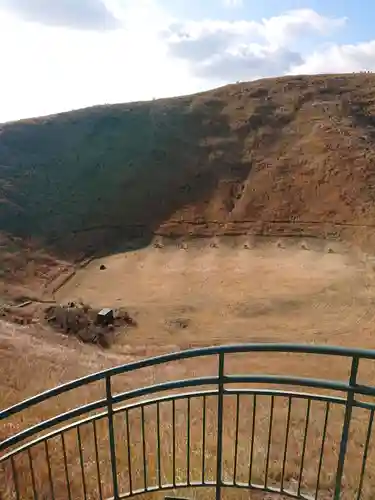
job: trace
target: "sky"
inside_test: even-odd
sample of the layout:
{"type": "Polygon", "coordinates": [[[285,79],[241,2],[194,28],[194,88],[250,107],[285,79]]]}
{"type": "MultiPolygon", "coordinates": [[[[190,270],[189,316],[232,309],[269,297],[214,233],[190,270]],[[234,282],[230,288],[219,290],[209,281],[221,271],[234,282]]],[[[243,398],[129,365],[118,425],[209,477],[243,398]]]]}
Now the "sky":
{"type": "Polygon", "coordinates": [[[0,122],[51,114],[93,105],[143,100],[188,94],[230,83],[288,74],[308,74],[365,71],[375,71],[375,0],[79,0],[0,0],[0,122]]]}

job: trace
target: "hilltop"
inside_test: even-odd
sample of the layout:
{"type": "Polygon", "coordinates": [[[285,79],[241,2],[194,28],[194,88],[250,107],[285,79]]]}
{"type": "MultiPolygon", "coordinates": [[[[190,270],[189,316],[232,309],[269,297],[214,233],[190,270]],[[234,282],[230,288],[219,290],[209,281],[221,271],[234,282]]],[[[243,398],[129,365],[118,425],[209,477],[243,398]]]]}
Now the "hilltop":
{"type": "Polygon", "coordinates": [[[348,75],[293,76],[232,85],[191,96],[138,103],[102,106],[41,118],[0,125],[0,231],[14,242],[48,249],[54,255],[72,258],[95,251],[105,253],[116,244],[138,241],[141,246],[149,243],[154,234],[211,236],[215,234],[241,234],[252,232],[272,234],[341,235],[362,235],[361,227],[373,224],[375,205],[375,76],[371,74],[352,74],[348,75]]]}

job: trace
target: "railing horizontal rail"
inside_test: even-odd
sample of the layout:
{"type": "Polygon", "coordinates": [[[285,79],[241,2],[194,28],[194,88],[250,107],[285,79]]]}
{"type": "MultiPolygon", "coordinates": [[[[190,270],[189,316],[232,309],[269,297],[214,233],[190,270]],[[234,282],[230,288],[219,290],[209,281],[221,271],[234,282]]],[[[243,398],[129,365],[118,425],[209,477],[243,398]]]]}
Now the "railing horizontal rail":
{"type": "MultiPolygon", "coordinates": [[[[216,486],[216,481],[196,482],[193,481],[188,483],[184,482],[180,482],[175,484],[164,484],[161,486],[151,486],[145,489],[141,489],[141,488],[125,494],[119,495],[119,500],[141,495],[147,493],[154,493],[160,491],[169,491],[177,489],[203,488],[216,486]]],[[[222,486],[224,487],[240,489],[245,489],[248,491],[259,491],[267,493],[282,495],[285,497],[296,498],[294,491],[287,489],[282,490],[279,488],[269,487],[265,488],[264,485],[258,484],[237,483],[235,484],[229,482],[223,481],[222,486]]],[[[302,493],[299,498],[305,500],[314,500],[314,496],[310,495],[305,495],[302,493]]],[[[114,498],[112,497],[107,500],[114,500],[114,498]]]]}
{"type": "MultiPolygon", "coordinates": [[[[301,392],[274,390],[270,389],[226,388],[223,395],[234,396],[238,394],[243,395],[271,396],[288,398],[288,397],[300,399],[310,399],[313,401],[329,402],[335,404],[346,405],[346,400],[347,399],[328,395],[321,395],[301,392]]],[[[198,391],[179,394],[173,394],[166,396],[139,401],[126,405],[118,407],[114,410],[114,414],[118,413],[127,409],[129,410],[152,405],[157,402],[162,403],[168,402],[170,401],[197,397],[212,396],[218,396],[218,390],[208,390],[206,391],[198,391]]],[[[373,404],[357,401],[357,406],[362,408],[369,409],[375,408],[375,403],[373,404]]]]}
{"type": "Polygon", "coordinates": [[[285,344],[263,343],[259,344],[227,345],[187,350],[158,356],[101,371],[75,380],[46,391],[12,406],[0,412],[0,421],[28,408],[41,403],[53,397],[69,391],[106,378],[140,369],[154,366],[169,362],[212,355],[217,355],[221,353],[228,354],[237,354],[253,352],[267,352],[311,354],[337,356],[352,358],[356,357],[364,359],[371,359],[375,360],[375,350],[356,349],[340,347],[304,345],[298,344],[285,344]]]}
{"type": "MultiPolygon", "coordinates": [[[[315,394],[302,392],[286,391],[266,389],[259,389],[235,388],[237,389],[224,388],[224,394],[229,395],[234,395],[239,394],[248,395],[284,397],[286,398],[290,397],[294,399],[301,399],[305,400],[310,399],[313,401],[328,402],[341,405],[346,405],[347,401],[345,398],[326,395],[315,394]]],[[[375,409],[375,403],[355,400],[353,404],[354,407],[370,410],[375,409]]]]}
{"type": "MultiPolygon", "coordinates": [[[[375,396],[375,388],[364,386],[356,386],[355,389],[344,383],[327,381],[323,379],[304,378],[268,375],[224,375],[223,380],[224,384],[245,383],[262,383],[288,385],[334,390],[342,392],[354,392],[358,394],[375,396]]],[[[44,421],[14,435],[0,442],[0,452],[38,433],[42,432],[63,422],[80,416],[86,413],[102,408],[106,406],[106,400],[102,399],[74,409],[44,421]]],[[[127,400],[170,390],[187,388],[208,385],[217,385],[219,380],[216,376],[166,382],[152,385],[118,394],[112,398],[113,404],[118,404],[127,400]]],[[[240,392],[248,394],[267,395],[281,395],[315,400],[328,401],[345,405],[346,400],[327,396],[311,395],[305,393],[252,389],[235,390],[224,389],[225,394],[236,394],[240,392]]],[[[174,394],[165,398],[155,398],[147,402],[141,402],[130,405],[125,408],[145,406],[154,402],[178,399],[174,394]]],[[[375,404],[356,401],[354,406],[370,409],[375,407],[375,404]]],[[[217,390],[209,392],[197,392],[193,395],[217,394],[217,390]]],[[[178,396],[182,398],[193,397],[188,392],[178,396]]],[[[89,422],[97,416],[92,417],[81,422],[89,422]]],[[[71,428],[77,427],[78,423],[72,423],[71,428]]],[[[115,408],[114,413],[120,411],[115,408]]],[[[71,427],[67,425],[66,429],[71,427]]],[[[57,433],[61,432],[60,428],[57,433]]]]}
{"type": "MultiPolygon", "coordinates": [[[[9,447],[13,446],[39,432],[42,432],[63,422],[80,416],[86,413],[105,407],[107,403],[106,399],[102,399],[74,409],[51,418],[33,426],[10,437],[0,443],[0,452],[9,447]]],[[[112,398],[112,403],[114,404],[125,401],[124,400],[164,391],[206,385],[213,385],[218,383],[218,376],[204,377],[192,379],[188,379],[147,386],[144,388],[126,392],[112,398]]]]}
{"type": "Polygon", "coordinates": [[[64,433],[95,421],[97,421],[107,417],[109,412],[105,411],[98,414],[93,415],[81,420],[71,423],[70,424],[43,435],[18,447],[19,448],[12,449],[12,451],[0,457],[0,463],[7,460],[12,456],[15,456],[39,444],[54,438],[64,433]]]}
{"type": "MultiPolygon", "coordinates": [[[[222,379],[223,384],[248,383],[252,383],[286,385],[316,388],[331,390],[348,393],[349,392],[354,392],[361,395],[368,395],[375,396],[375,388],[360,385],[353,387],[343,382],[333,381],[328,381],[324,379],[305,378],[274,375],[224,375],[222,379]]],[[[129,399],[164,391],[191,387],[203,385],[216,385],[219,381],[218,376],[212,377],[204,377],[192,379],[187,379],[157,384],[144,387],[143,388],[125,392],[113,396],[113,404],[117,404],[129,399]]]]}
{"type": "Polygon", "coordinates": [[[113,404],[117,404],[127,400],[147,395],[170,390],[181,389],[200,386],[209,385],[217,385],[219,380],[218,376],[212,376],[210,377],[199,377],[191,379],[186,379],[161,383],[148,386],[142,388],[129,391],[115,395],[112,400],[113,404]]]}
{"type": "MultiPolygon", "coordinates": [[[[225,375],[223,379],[224,384],[245,383],[264,383],[288,385],[294,385],[304,387],[310,387],[347,392],[354,391],[349,385],[344,383],[327,381],[323,379],[317,379],[267,375],[225,375]]],[[[103,408],[106,404],[106,400],[102,399],[74,409],[44,421],[10,437],[0,443],[0,452],[9,447],[17,444],[21,441],[37,433],[46,430],[67,420],[78,417],[88,412],[103,408]]],[[[112,397],[112,403],[117,404],[127,400],[164,391],[207,385],[218,385],[219,379],[216,375],[212,377],[204,377],[167,382],[148,386],[119,394],[112,397]]],[[[355,387],[355,393],[369,395],[375,395],[375,389],[368,388],[364,391],[362,386],[355,387]]]]}
{"type": "MultiPolygon", "coordinates": [[[[7,460],[10,456],[14,456],[24,451],[45,441],[53,438],[63,433],[89,423],[99,420],[108,416],[108,412],[105,411],[98,414],[92,415],[81,420],[69,424],[63,427],[41,436],[13,450],[7,454],[0,457],[0,462],[7,460]]],[[[162,397],[139,401],[131,404],[115,408],[112,414],[117,414],[129,410],[135,409],[152,405],[152,404],[168,402],[174,400],[183,400],[187,398],[210,396],[216,396],[218,392],[217,390],[209,390],[205,391],[198,391],[180,394],[176,394],[162,397]]],[[[31,436],[24,437],[23,435],[21,441],[31,436]]],[[[342,401],[344,404],[345,400],[342,401]]]]}
{"type": "Polygon", "coordinates": [[[47,489],[54,497],[53,470],[62,452],[65,465],[65,485],[70,493],[70,480],[76,492],[80,480],[85,498],[96,493],[91,489],[96,479],[102,499],[102,486],[118,500],[146,493],[184,488],[215,487],[215,499],[220,500],[223,487],[240,488],[308,500],[317,500],[322,484],[327,488],[327,473],[334,500],[340,500],[345,477],[344,468],[346,457],[349,463],[354,459],[347,451],[349,441],[356,444],[356,462],[361,471],[357,500],[365,500],[361,494],[367,487],[366,466],[371,449],[372,425],[375,409],[375,387],[358,383],[359,362],[363,359],[375,360],[375,351],[335,347],[289,344],[247,344],[195,349],[164,355],[113,368],[67,383],[0,411],[0,421],[49,400],[59,395],[102,380],[104,398],[74,408],[35,424],[8,437],[0,443],[0,464],[8,460],[1,471],[13,470],[13,494],[19,500],[24,500],[22,492],[30,481],[35,495],[37,486],[46,495],[47,489]],[[232,357],[227,365],[225,354],[262,353],[309,354],[335,356],[350,359],[350,375],[340,380],[272,374],[237,373],[232,357]],[[121,380],[111,380],[114,376],[173,362],[209,356],[213,357],[217,367],[208,364],[214,375],[165,381],[130,390],[120,386],[121,380]],[[47,468],[43,471],[46,483],[35,486],[34,468],[38,465],[44,447],[37,445],[44,445],[47,468]],[[340,453],[334,458],[333,471],[325,466],[325,438],[340,453]],[[316,478],[306,480],[308,462],[314,454],[318,459],[316,478]],[[364,448],[354,435],[354,426],[359,425],[366,432],[364,448]],[[72,463],[68,461],[66,452],[73,453],[77,446],[78,452],[72,463]],[[162,464],[165,460],[173,462],[167,475],[162,464]],[[370,411],[352,415],[353,407],[370,411]],[[97,479],[89,473],[91,465],[96,470],[97,479]],[[101,484],[102,467],[107,485],[101,484]],[[280,469],[275,460],[275,452],[280,458],[280,469]],[[178,441],[185,440],[181,450],[178,441]],[[24,464],[29,459],[29,472],[24,464]],[[177,406],[176,401],[186,401],[177,406]],[[299,451],[294,442],[299,441],[299,451]],[[149,463],[146,453],[151,453],[149,463]]]}
{"type": "MultiPolygon", "coordinates": [[[[345,405],[347,401],[345,398],[321,394],[317,394],[302,392],[274,390],[273,389],[229,388],[224,388],[224,395],[232,395],[234,396],[238,394],[243,395],[271,396],[306,400],[311,399],[312,401],[329,402],[334,404],[345,405]]],[[[126,409],[130,410],[151,405],[157,402],[163,403],[164,402],[189,398],[208,396],[218,396],[218,390],[208,390],[206,391],[200,391],[178,394],[174,394],[158,398],[154,398],[140,401],[123,406],[114,409],[114,414],[125,410],[126,409]]],[[[371,403],[363,401],[355,401],[354,406],[356,407],[370,410],[375,408],[375,403],[371,403]]]]}
{"type": "Polygon", "coordinates": [[[295,386],[308,387],[345,392],[353,392],[360,395],[375,396],[375,388],[367,386],[361,385],[352,386],[346,383],[337,381],[330,381],[323,379],[284,376],[280,375],[264,375],[224,375],[223,380],[223,384],[236,383],[253,383],[285,385],[291,385],[295,386]]]}
{"type": "MultiPolygon", "coordinates": [[[[338,397],[302,392],[274,390],[269,389],[231,388],[225,388],[223,394],[228,396],[245,395],[253,396],[252,395],[273,397],[287,398],[325,402],[333,404],[346,405],[346,399],[338,397]]],[[[109,412],[105,411],[74,422],[43,435],[13,450],[0,458],[0,463],[3,461],[45,441],[83,425],[106,418],[109,412]]],[[[213,390],[197,391],[171,395],[139,401],[118,407],[113,410],[114,415],[127,411],[156,404],[157,402],[162,403],[200,397],[210,397],[218,395],[218,390],[213,390]]],[[[354,401],[354,407],[370,410],[375,410],[375,403],[371,403],[363,401],[354,401]]],[[[19,434],[20,438],[18,442],[22,441],[30,437],[30,433],[25,431],[19,434]]],[[[35,426],[26,430],[33,430],[33,435],[46,429],[41,430],[35,426]]],[[[79,408],[83,413],[87,413],[87,405],[79,408]]],[[[58,417],[65,417],[68,413],[64,413],[58,417]]],[[[55,423],[49,427],[54,427],[55,423]]]]}
{"type": "Polygon", "coordinates": [[[106,405],[106,400],[100,400],[95,402],[79,407],[46,420],[14,435],[0,442],[0,452],[7,448],[15,445],[21,441],[30,437],[39,432],[42,432],[58,424],[92,411],[102,408],[106,405]]]}

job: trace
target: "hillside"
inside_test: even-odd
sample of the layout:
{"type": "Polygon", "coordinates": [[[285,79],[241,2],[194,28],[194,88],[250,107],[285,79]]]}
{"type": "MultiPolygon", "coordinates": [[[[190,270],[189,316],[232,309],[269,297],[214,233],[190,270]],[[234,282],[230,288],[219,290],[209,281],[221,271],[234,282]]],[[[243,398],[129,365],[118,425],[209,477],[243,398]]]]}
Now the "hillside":
{"type": "MultiPolygon", "coordinates": [[[[141,103],[106,106],[0,125],[0,362],[2,409],[71,379],[131,361],[190,348],[245,343],[296,343],[368,348],[374,347],[375,263],[375,76],[368,74],[328,76],[296,76],[232,85],[192,96],[141,103]],[[115,325],[93,325],[97,311],[108,307],[115,312],[115,325]],[[353,251],[341,239],[371,251],[366,255],[353,251]],[[135,320],[118,328],[119,314],[135,320]],[[169,245],[160,235],[177,239],[169,245]],[[240,238],[216,238],[223,234],[240,238]]],[[[300,354],[275,355],[267,351],[225,356],[225,387],[206,383],[203,401],[194,397],[195,382],[172,384],[191,377],[216,377],[223,364],[206,356],[127,372],[60,395],[51,405],[45,401],[18,414],[4,411],[0,440],[74,408],[73,421],[77,427],[37,427],[48,438],[44,447],[30,432],[30,454],[25,448],[13,459],[0,460],[0,499],[29,498],[105,498],[114,496],[108,440],[116,439],[118,477],[122,495],[146,484],[155,485],[177,481],[195,485],[195,480],[217,478],[217,437],[223,435],[222,471],[226,481],[270,487],[287,487],[298,496],[332,499],[341,444],[345,441],[344,423],[351,417],[341,499],[372,499],[375,488],[375,449],[371,435],[373,410],[366,395],[375,377],[374,362],[361,360],[356,386],[361,392],[349,414],[340,398],[356,370],[356,360],[300,354]],[[317,377],[343,384],[305,387],[303,377],[317,377]],[[98,420],[78,422],[80,405],[90,402],[90,418],[98,411],[98,420]],[[160,382],[170,383],[156,407],[148,398],[160,395],[160,382]],[[124,415],[118,394],[148,386],[152,389],[126,394],[124,415]],[[115,432],[110,434],[102,406],[106,402],[115,432]],[[177,384],[188,399],[176,401],[170,397],[177,384]],[[298,379],[266,379],[261,374],[298,378],[302,385],[292,385],[298,379]],[[246,394],[243,374],[255,374],[246,394]],[[222,430],[216,413],[223,407],[222,430]],[[241,384],[227,376],[238,373],[241,384]],[[110,409],[108,388],[115,404],[110,409]]],[[[208,500],[210,492],[204,486],[197,495],[187,490],[187,496],[208,500]]],[[[225,498],[250,498],[237,488],[225,498]]],[[[252,500],[267,500],[270,494],[250,492],[252,500]]]]}
{"type": "Polygon", "coordinates": [[[269,234],[342,235],[362,234],[359,226],[372,225],[375,211],[375,76],[369,73],[332,76],[296,76],[236,84],[192,96],[148,102],[97,107],[48,117],[0,125],[0,230],[12,238],[17,237],[52,250],[53,254],[73,256],[99,250],[106,253],[111,245],[132,241],[147,244],[155,232],[173,235],[261,232],[269,234]]]}

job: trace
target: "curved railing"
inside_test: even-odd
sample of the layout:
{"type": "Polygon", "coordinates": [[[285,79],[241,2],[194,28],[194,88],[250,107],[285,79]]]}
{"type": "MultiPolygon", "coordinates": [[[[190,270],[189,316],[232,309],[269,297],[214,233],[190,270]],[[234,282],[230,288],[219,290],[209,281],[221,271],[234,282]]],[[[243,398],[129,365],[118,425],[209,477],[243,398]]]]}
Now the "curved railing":
{"type": "Polygon", "coordinates": [[[213,489],[218,500],[225,488],[255,490],[297,499],[369,499],[374,497],[375,486],[372,435],[375,387],[360,380],[360,364],[366,365],[363,373],[372,379],[375,351],[291,344],[251,344],[207,348],[184,351],[135,362],[90,375],[47,391],[0,412],[1,436],[6,436],[0,443],[0,499],[29,499],[126,498],[141,494],[201,487],[213,489]],[[316,374],[328,372],[335,367],[346,377],[341,380],[255,373],[260,355],[265,357],[273,373],[278,366],[291,369],[298,357],[300,368],[313,366],[316,374]],[[190,375],[175,380],[171,377],[181,373],[190,375]],[[313,358],[319,362],[308,363],[313,358]],[[155,382],[164,377],[168,380],[155,382]]]}

